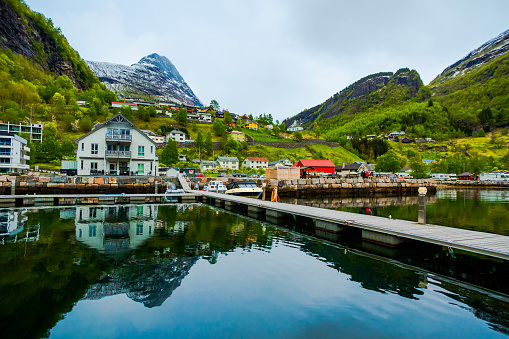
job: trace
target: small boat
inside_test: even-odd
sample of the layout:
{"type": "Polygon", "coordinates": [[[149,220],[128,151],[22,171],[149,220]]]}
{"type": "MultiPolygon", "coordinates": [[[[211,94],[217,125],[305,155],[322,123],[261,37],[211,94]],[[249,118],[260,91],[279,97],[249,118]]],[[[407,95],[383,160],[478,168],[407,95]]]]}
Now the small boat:
{"type": "Polygon", "coordinates": [[[235,182],[232,182],[229,187],[225,194],[227,194],[245,197],[258,198],[262,194],[263,190],[257,186],[255,182],[249,181],[239,181],[235,182]]]}
{"type": "Polygon", "coordinates": [[[204,187],[204,190],[207,191],[215,193],[220,193],[224,194],[227,190],[227,188],[222,181],[210,181],[207,186],[204,187]]]}
{"type": "Polygon", "coordinates": [[[169,194],[184,193],[184,190],[182,189],[177,189],[175,184],[168,184],[165,194],[169,194]]]}

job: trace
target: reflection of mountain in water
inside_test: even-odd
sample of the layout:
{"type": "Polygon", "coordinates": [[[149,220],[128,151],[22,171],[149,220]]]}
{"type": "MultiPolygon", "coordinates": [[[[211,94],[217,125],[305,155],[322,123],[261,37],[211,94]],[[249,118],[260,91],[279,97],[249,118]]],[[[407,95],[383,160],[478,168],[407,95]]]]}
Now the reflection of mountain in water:
{"type": "Polygon", "coordinates": [[[169,259],[169,261],[156,264],[144,264],[138,262],[132,265],[117,268],[91,285],[83,299],[100,299],[109,296],[120,294],[125,294],[134,301],[143,303],[147,308],[161,306],[165,300],[169,298],[175,289],[179,287],[182,281],[192,267],[198,259],[198,257],[192,257],[188,258],[177,258],[169,259]]]}

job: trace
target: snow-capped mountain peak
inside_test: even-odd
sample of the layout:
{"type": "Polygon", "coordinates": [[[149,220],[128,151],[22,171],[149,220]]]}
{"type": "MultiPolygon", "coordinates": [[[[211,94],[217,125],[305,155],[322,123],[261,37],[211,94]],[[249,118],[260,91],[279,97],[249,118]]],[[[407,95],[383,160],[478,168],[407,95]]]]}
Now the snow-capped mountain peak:
{"type": "Polygon", "coordinates": [[[196,96],[175,67],[168,58],[154,53],[143,58],[137,63],[128,66],[104,62],[90,61],[86,61],[90,68],[107,87],[115,92],[120,96],[136,96],[143,95],[160,97],[160,99],[173,101],[179,103],[191,105],[202,106],[201,102],[196,96]]]}

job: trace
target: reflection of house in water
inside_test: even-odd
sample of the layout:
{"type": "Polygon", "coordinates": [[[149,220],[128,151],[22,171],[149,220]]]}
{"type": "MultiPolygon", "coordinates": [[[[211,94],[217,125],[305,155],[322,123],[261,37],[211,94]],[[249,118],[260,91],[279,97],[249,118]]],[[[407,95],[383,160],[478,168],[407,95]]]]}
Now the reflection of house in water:
{"type": "Polygon", "coordinates": [[[135,206],[111,206],[107,207],[85,206],[76,207],[75,225],[76,231],[76,240],[81,242],[107,256],[120,257],[124,257],[131,251],[137,248],[147,241],[154,233],[157,214],[157,205],[137,205],[135,206]]]}
{"type": "Polygon", "coordinates": [[[165,300],[169,298],[175,289],[179,287],[193,265],[195,264],[199,257],[192,257],[182,258],[179,257],[167,259],[157,264],[149,264],[145,265],[140,263],[118,267],[91,285],[83,299],[95,300],[114,295],[121,294],[125,294],[134,301],[143,303],[147,308],[161,306],[165,300]]]}
{"type": "Polygon", "coordinates": [[[5,242],[32,241],[37,241],[39,238],[39,227],[35,227],[31,228],[26,232],[24,236],[19,237],[19,233],[23,231],[25,222],[27,221],[26,210],[9,210],[0,210],[0,244],[4,244],[5,242]]]}

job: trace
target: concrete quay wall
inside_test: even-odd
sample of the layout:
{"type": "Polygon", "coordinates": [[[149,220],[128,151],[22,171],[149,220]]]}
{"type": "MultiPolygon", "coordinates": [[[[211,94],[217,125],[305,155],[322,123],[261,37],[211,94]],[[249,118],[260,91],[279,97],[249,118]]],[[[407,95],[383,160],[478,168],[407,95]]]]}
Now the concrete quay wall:
{"type": "Polygon", "coordinates": [[[164,178],[152,177],[135,177],[125,176],[126,177],[91,176],[42,175],[35,173],[29,173],[28,175],[20,176],[10,176],[4,175],[0,176],[0,195],[11,195],[13,192],[12,187],[14,183],[14,190],[16,195],[31,194],[91,194],[95,193],[102,194],[110,194],[131,193],[135,194],[148,193],[154,193],[157,181],[159,193],[164,192],[166,188],[164,182],[164,178]]]}
{"type": "Polygon", "coordinates": [[[364,179],[360,178],[356,179],[324,178],[314,178],[310,179],[284,180],[270,180],[267,184],[266,189],[269,194],[276,186],[281,197],[314,197],[324,195],[357,196],[366,196],[380,194],[411,195],[417,195],[419,187],[426,187],[429,193],[436,193],[436,186],[434,180],[422,179],[387,179],[383,178],[369,179],[364,179]]]}

